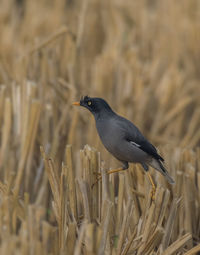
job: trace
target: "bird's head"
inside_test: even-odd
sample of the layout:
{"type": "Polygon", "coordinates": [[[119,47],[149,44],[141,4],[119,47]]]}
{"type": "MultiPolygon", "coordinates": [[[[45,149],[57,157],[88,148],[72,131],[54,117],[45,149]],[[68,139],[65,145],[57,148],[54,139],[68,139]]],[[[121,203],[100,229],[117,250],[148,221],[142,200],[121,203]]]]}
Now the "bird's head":
{"type": "Polygon", "coordinates": [[[104,114],[113,112],[111,108],[105,100],[101,98],[94,98],[86,96],[82,98],[81,98],[80,102],[74,102],[73,105],[81,106],[86,108],[96,117],[100,115],[100,114],[104,114]]]}

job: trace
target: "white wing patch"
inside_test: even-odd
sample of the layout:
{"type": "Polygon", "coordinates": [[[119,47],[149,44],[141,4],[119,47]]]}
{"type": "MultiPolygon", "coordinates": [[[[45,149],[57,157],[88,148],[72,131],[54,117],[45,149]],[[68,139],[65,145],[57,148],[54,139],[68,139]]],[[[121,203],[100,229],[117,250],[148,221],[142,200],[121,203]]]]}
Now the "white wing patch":
{"type": "Polygon", "coordinates": [[[140,145],[132,141],[130,141],[130,143],[137,147],[142,147],[140,145]]]}

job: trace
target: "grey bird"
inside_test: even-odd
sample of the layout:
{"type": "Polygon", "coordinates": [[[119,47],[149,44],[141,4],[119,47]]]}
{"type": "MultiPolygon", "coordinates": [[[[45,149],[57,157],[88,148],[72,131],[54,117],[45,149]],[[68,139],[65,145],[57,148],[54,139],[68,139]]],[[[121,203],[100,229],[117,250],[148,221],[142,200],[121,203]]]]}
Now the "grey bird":
{"type": "MultiPolygon", "coordinates": [[[[78,102],[74,102],[73,105],[79,105],[84,107],[88,109],[93,115],[95,119],[96,123],[96,127],[101,140],[106,149],[117,159],[123,163],[123,167],[116,170],[109,171],[109,173],[117,172],[123,169],[124,170],[128,168],[129,162],[136,163],[140,163],[146,172],[148,171],[150,166],[159,171],[166,179],[170,184],[174,184],[174,181],[167,171],[163,165],[164,160],[158,153],[155,147],[146,139],[135,125],[124,117],[120,116],[113,111],[109,105],[104,99],[100,98],[94,98],[85,96],[78,102]]],[[[149,177],[154,190],[155,186],[150,176],[149,177]]]]}

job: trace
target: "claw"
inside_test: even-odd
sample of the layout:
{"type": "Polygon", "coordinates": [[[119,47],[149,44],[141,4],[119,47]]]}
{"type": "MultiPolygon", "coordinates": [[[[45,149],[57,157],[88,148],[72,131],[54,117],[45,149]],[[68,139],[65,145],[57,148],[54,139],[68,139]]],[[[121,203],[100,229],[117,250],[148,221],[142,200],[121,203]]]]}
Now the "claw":
{"type": "Polygon", "coordinates": [[[153,189],[152,189],[151,193],[151,197],[152,201],[155,201],[155,191],[157,190],[153,189]]]}
{"type": "MultiPolygon", "coordinates": [[[[93,186],[99,182],[97,181],[101,181],[102,180],[102,176],[101,173],[96,172],[92,172],[97,175],[98,175],[96,182],[92,184],[92,188],[95,187],[93,186]]],[[[114,173],[122,171],[124,171],[124,168],[117,168],[119,169],[114,169],[107,172],[108,175],[114,173]]]]}
{"type": "Polygon", "coordinates": [[[148,177],[152,186],[151,197],[152,201],[155,201],[155,197],[156,187],[150,174],[148,173],[147,172],[148,176],[148,177]]]}
{"type": "Polygon", "coordinates": [[[102,180],[102,176],[99,176],[99,178],[98,176],[96,180],[92,185],[91,187],[93,190],[94,186],[95,185],[100,181],[102,180]]]}

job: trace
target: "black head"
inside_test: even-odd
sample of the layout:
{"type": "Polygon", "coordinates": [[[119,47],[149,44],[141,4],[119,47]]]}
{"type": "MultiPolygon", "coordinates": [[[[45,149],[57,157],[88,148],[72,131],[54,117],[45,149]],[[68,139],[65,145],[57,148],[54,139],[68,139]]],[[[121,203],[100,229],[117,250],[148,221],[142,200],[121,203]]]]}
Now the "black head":
{"type": "Polygon", "coordinates": [[[111,108],[105,100],[101,98],[94,98],[86,96],[82,98],[81,97],[80,103],[74,103],[75,105],[79,105],[84,107],[88,109],[95,117],[100,114],[113,113],[112,109],[111,108]]]}

